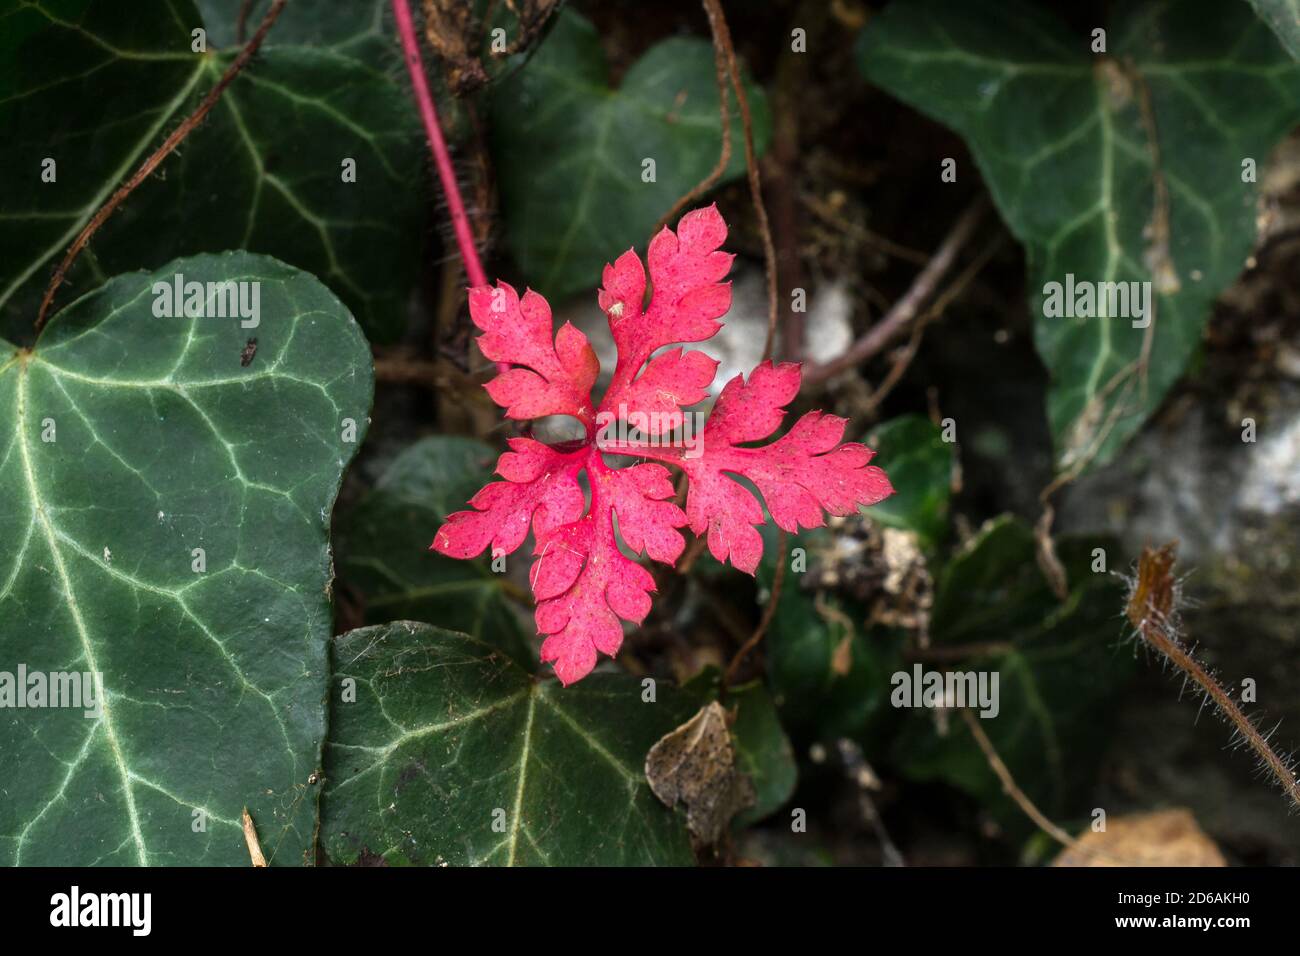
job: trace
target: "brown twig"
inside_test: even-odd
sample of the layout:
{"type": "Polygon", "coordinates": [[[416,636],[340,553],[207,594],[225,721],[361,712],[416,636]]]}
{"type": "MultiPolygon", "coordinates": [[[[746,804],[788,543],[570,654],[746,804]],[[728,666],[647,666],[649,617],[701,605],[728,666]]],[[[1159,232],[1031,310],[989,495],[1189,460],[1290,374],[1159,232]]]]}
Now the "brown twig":
{"type": "Polygon", "coordinates": [[[805,384],[820,383],[874,356],[907,327],[936,289],[953,264],[959,252],[971,238],[988,209],[987,199],[981,195],[966,208],[923,269],[918,273],[908,290],[890,309],[885,316],[847,349],[844,354],[828,362],[804,368],[803,379],[805,384]]]}
{"type": "Polygon", "coordinates": [[[253,0],[241,0],[241,4],[237,14],[235,27],[236,35],[236,43],[243,44],[245,40],[248,17],[251,11],[253,0]]]}
{"type": "Polygon", "coordinates": [[[1002,789],[1037,827],[1051,838],[1073,849],[1079,849],[1079,842],[1051,821],[1018,786],[1002,759],[997,756],[997,750],[969,708],[962,708],[962,718],[988,762],[988,766],[1002,783],[1002,789]]]}
{"type": "Polygon", "coordinates": [[[961,708],[960,712],[973,738],[983,753],[989,765],[1001,783],[1004,790],[1028,817],[1042,830],[1063,845],[1077,850],[1081,849],[1077,840],[1044,815],[1016,783],[1014,778],[984,731],[979,725],[978,720],[969,708],[961,708]]]}
{"type": "Polygon", "coordinates": [[[434,361],[402,355],[377,356],[375,358],[375,376],[378,381],[400,384],[414,384],[437,390],[441,389],[448,384],[443,369],[434,361]]]}
{"type": "Polygon", "coordinates": [[[1201,665],[1179,637],[1175,605],[1177,585],[1172,573],[1177,542],[1171,542],[1158,549],[1145,547],[1139,560],[1137,575],[1126,606],[1126,616],[1142,639],[1190,678],[1233,726],[1243,742],[1253,750],[1264,768],[1275,778],[1290,801],[1300,809],[1300,784],[1293,771],[1293,763],[1275,752],[1266,737],[1245,714],[1214,676],[1201,665]]]}
{"type": "Polygon", "coordinates": [[[474,5],[460,0],[423,0],[426,40],[443,63],[448,88],[456,97],[462,97],[486,86],[490,78],[478,56],[479,31],[475,22],[474,5]]]}
{"type": "Polygon", "coordinates": [[[676,572],[680,575],[687,575],[704,550],[707,542],[706,536],[699,536],[690,544],[676,567],[676,572]]]}
{"type": "MultiPolygon", "coordinates": [[[[519,22],[519,32],[499,55],[504,58],[515,55],[528,47],[545,26],[550,17],[561,6],[561,0],[538,0],[534,3],[526,4],[522,12],[514,3],[507,0],[507,6],[519,22]]],[[[483,16],[484,26],[491,21],[494,0],[489,5],[483,16]]]]}
{"type": "Polygon", "coordinates": [[[1055,516],[1055,508],[1048,499],[1043,499],[1040,516],[1034,527],[1035,553],[1037,563],[1054,595],[1063,603],[1069,598],[1069,581],[1067,572],[1057,553],[1052,532],[1052,528],[1055,516]]]}
{"type": "Polygon", "coordinates": [[[778,603],[784,578],[787,549],[787,536],[785,530],[778,530],[778,549],[776,565],[769,599],[756,629],[746,642],[734,655],[724,674],[722,684],[724,689],[730,686],[740,665],[751,651],[759,644],[769,627],[778,603]]]}
{"type": "Polygon", "coordinates": [[[719,158],[712,170],[688,192],[679,198],[655,226],[651,239],[676,218],[685,207],[710,190],[722,176],[730,162],[732,152],[730,129],[731,122],[728,101],[728,59],[722,32],[726,30],[725,20],[721,20],[720,11],[716,17],[713,9],[717,0],[704,0],[703,4],[709,19],[713,42],[721,127],[721,145],[719,158]]]}
{"type": "Polygon", "coordinates": [[[922,267],[931,259],[929,254],[898,243],[838,214],[831,203],[813,194],[800,195],[800,202],[825,224],[851,236],[886,255],[909,262],[922,267]]]}
{"type": "Polygon", "coordinates": [[[997,241],[986,245],[982,251],[944,291],[914,325],[911,337],[902,354],[894,362],[886,376],[871,394],[866,403],[866,410],[874,411],[893,390],[915,357],[927,326],[941,317],[951,303],[957,298],[1004,243],[1000,236],[997,241]]]}
{"type": "Polygon", "coordinates": [[[1102,408],[1110,394],[1117,388],[1122,388],[1122,392],[1107,412],[1105,420],[1089,446],[1063,471],[1057,475],[1040,491],[1039,498],[1042,510],[1034,529],[1037,561],[1054,593],[1063,602],[1068,596],[1068,575],[1056,552],[1052,531],[1055,514],[1055,508],[1051,500],[1056,493],[1074,481],[1097,456],[1126,407],[1128,396],[1132,389],[1135,375],[1140,376],[1144,359],[1140,357],[1119,370],[1089,401],[1078,422],[1086,421],[1090,408],[1102,408]]]}
{"type": "Polygon", "coordinates": [[[248,809],[244,806],[241,819],[242,830],[250,856],[251,865],[255,868],[265,868],[268,864],[262,850],[253,819],[248,809]]]}
{"type": "MultiPolygon", "coordinates": [[[[793,290],[806,287],[805,274],[801,257],[798,207],[794,197],[794,166],[797,160],[787,161],[776,155],[771,162],[775,172],[768,180],[773,198],[774,218],[777,223],[776,234],[779,238],[778,271],[779,301],[790,303],[793,290]]],[[[804,355],[805,313],[791,308],[786,312],[782,328],[782,357],[790,361],[802,361],[804,355]]]]}
{"type": "MultiPolygon", "coordinates": [[[[764,171],[775,229],[779,296],[782,303],[791,303],[792,290],[806,288],[800,241],[802,235],[798,183],[803,164],[800,148],[800,124],[803,102],[808,87],[809,57],[787,48],[778,61],[772,92],[773,129],[764,171]]],[[[781,355],[788,361],[803,361],[806,312],[787,306],[781,325],[781,355]]],[[[805,0],[795,9],[793,23],[812,32],[818,29],[826,14],[823,4],[805,0]]]]}
{"type": "Polygon", "coordinates": [[[469,179],[468,188],[470,205],[467,213],[470,217],[476,243],[486,253],[490,245],[493,214],[496,206],[492,167],[488,148],[485,124],[480,116],[477,102],[468,99],[463,105],[473,142],[465,145],[469,179]]]}
{"type": "Polygon", "coordinates": [[[1050,837],[1082,856],[1105,860],[1115,865],[1135,866],[1141,863],[1099,848],[1090,847],[1071,835],[1046,817],[1016,783],[1012,774],[1001,758],[971,709],[961,707],[960,712],[973,738],[984,755],[987,762],[1001,783],[1004,790],[1031,821],[1050,837]]]}
{"type": "Polygon", "coordinates": [[[253,36],[191,115],[184,120],[167,138],[163,143],[113,195],[79,233],[55,271],[42,300],[34,330],[39,334],[44,327],[53,298],[73,263],[94,234],[125,200],[158,166],[203,120],[226,89],[256,52],[285,5],[286,0],[275,0],[253,36]]]}
{"type": "Polygon", "coordinates": [[[771,358],[774,346],[778,314],[778,298],[775,250],[768,219],[762,196],[761,176],[754,146],[752,118],[731,36],[720,0],[703,0],[717,44],[724,50],[733,88],[742,120],[749,188],[763,246],[769,305],[768,328],[763,356],[765,360],[771,358]]]}
{"type": "Polygon", "coordinates": [[[873,829],[881,848],[884,865],[901,867],[906,865],[905,858],[891,838],[880,813],[870,795],[871,790],[881,790],[881,784],[874,770],[866,760],[859,744],[847,738],[841,738],[836,742],[846,776],[854,786],[859,800],[859,808],[864,819],[873,829]]]}

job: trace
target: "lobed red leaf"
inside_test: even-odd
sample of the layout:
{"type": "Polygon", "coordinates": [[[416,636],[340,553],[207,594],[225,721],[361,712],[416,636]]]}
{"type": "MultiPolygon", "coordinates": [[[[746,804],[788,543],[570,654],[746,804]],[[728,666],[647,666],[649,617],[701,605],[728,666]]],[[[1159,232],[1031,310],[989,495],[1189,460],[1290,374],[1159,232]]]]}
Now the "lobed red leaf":
{"type": "Polygon", "coordinates": [[[682,422],[682,408],[705,400],[719,364],[701,352],[676,349],[654,354],[664,346],[705,340],[716,333],[731,302],[730,284],[724,281],[733,257],[720,251],[728,230],[715,206],[683,215],[675,232],[665,228],[652,241],[646,255],[654,294],[646,305],[647,275],[637,254],[630,250],[605,268],[599,298],[619,353],[611,383],[596,413],[590,394],[600,369],[586,336],[566,323],[552,339],[552,316],[545,299],[530,290],[521,299],[507,283],[470,289],[470,317],[483,333],[476,341],[487,359],[512,366],[486,385],[490,396],[514,419],[570,414],[587,425],[587,440],[575,446],[552,447],[528,438],[512,438],[496,469],[504,480],[487,485],[470,501],[471,509],[450,515],[430,547],[457,558],[515,552],[532,530],[535,543],[531,575],[542,658],[566,686],[591,672],[600,654],[615,655],[622,643],[624,622],[639,624],[650,610],[655,578],[621,548],[661,563],[674,565],[686,545],[679,529],[689,525],[716,558],[752,574],[762,557],[763,505],[737,478],[753,482],[776,525],[790,532],[822,525],[825,514],[848,515],[894,491],[866,446],[841,442],[847,421],[815,410],[802,416],[786,434],[762,448],[746,446],[775,434],[801,384],[798,364],[766,362],[725,384],[696,448],[673,446],[667,439],[682,422]],[[615,470],[604,461],[604,452],[656,459],[684,470],[690,484],[684,513],[674,502],[673,480],[662,464],[644,462],[615,470]],[[621,418],[643,433],[647,443],[626,446],[606,441],[606,425],[621,418]],[[578,479],[586,473],[590,506],[578,479]]]}
{"type": "Polygon", "coordinates": [[[507,418],[530,419],[555,414],[571,415],[588,424],[592,419],[590,392],[599,374],[599,361],[583,333],[567,322],[554,336],[551,310],[544,297],[528,289],[521,300],[512,286],[500,281],[496,287],[482,286],[469,290],[471,320],[485,333],[476,340],[485,358],[519,367],[503,372],[485,386],[492,400],[506,409],[507,418]]]}

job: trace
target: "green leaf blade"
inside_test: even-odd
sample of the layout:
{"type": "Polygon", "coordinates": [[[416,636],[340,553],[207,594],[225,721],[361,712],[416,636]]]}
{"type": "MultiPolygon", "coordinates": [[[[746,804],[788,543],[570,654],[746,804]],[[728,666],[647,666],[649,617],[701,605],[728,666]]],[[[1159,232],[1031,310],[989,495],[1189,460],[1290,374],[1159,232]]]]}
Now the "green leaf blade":
{"type": "Polygon", "coordinates": [[[393,865],[689,865],[694,859],[682,820],[653,796],[644,778],[644,756],[659,737],[692,716],[694,701],[689,695],[659,686],[656,702],[643,702],[641,682],[622,674],[594,674],[570,689],[532,676],[492,646],[469,636],[410,621],[350,631],[334,640],[335,682],[321,831],[322,849],[333,863],[356,863],[378,858],[393,865]],[[349,679],[355,682],[356,701],[343,699],[349,679]]]}
{"type": "Polygon", "coordinates": [[[37,346],[0,370],[0,396],[8,413],[0,427],[0,488],[9,503],[0,530],[17,545],[12,562],[0,562],[0,660],[35,672],[100,671],[106,695],[98,718],[70,708],[14,710],[0,728],[0,775],[11,781],[0,815],[0,858],[11,864],[248,864],[238,815],[245,804],[254,813],[267,857],[283,865],[310,861],[318,792],[308,781],[320,762],[330,626],[328,516],[346,465],[357,445],[340,440],[345,417],[355,420],[357,442],[364,434],[373,383],[365,340],[342,304],[315,280],[267,257],[230,254],[178,260],[156,273],[119,276],[54,317],[37,346]],[[194,281],[241,280],[262,282],[258,353],[246,368],[240,360],[248,334],[235,319],[154,317],[150,289],[178,270],[194,281]],[[202,548],[204,571],[195,571],[196,548],[202,548]]]}
{"type": "MultiPolygon", "coordinates": [[[[1033,530],[1020,519],[1007,516],[988,522],[945,568],[937,584],[930,633],[934,646],[955,649],[969,644],[968,656],[921,665],[926,672],[946,670],[997,676],[997,714],[977,718],[1003,762],[1033,801],[1051,816],[1082,812],[1106,738],[1099,730],[1113,717],[1112,702],[1132,670],[1132,652],[1122,644],[1124,635],[1119,616],[1123,590],[1113,575],[1092,570],[1094,540],[1066,539],[1058,544],[1071,589],[1064,603],[1054,595],[1036,563],[1033,530]]],[[[900,770],[911,779],[945,781],[982,801],[1008,830],[1023,834],[1032,826],[1003,790],[987,760],[962,723],[956,720],[946,733],[938,732],[933,710],[907,711],[892,748],[900,770]]]]}
{"type": "Polygon", "coordinates": [[[529,646],[528,635],[505,592],[502,575],[491,571],[486,556],[469,562],[449,558],[430,551],[430,543],[447,516],[466,507],[465,502],[490,481],[497,454],[481,441],[451,436],[430,436],[413,444],[396,457],[372,490],[340,520],[336,545],[341,579],[361,598],[367,623],[380,624],[398,620],[421,620],[480,638],[504,650],[529,671],[535,667],[536,655],[529,646]]]}
{"type": "Polygon", "coordinates": [[[160,141],[170,120],[198,87],[204,72],[202,61],[190,52],[190,35],[184,23],[198,24],[198,16],[189,0],[157,5],[138,3],[119,10],[90,0],[66,0],[50,4],[9,4],[0,21],[0,127],[7,131],[0,149],[0,176],[9,184],[30,184],[30,188],[9,188],[0,193],[0,327],[13,336],[30,331],[49,264],[65,250],[82,226],[160,141]],[[131,111],[105,123],[105,103],[130,103],[131,111]],[[41,181],[45,159],[54,159],[54,182],[41,181]]]}
{"type": "MultiPolygon", "coordinates": [[[[678,199],[705,177],[717,162],[722,142],[712,47],[705,40],[675,37],[656,45],[629,69],[619,90],[609,88],[607,67],[594,26],[568,10],[560,13],[546,40],[520,70],[493,89],[493,155],[499,174],[503,213],[516,259],[527,282],[554,300],[595,286],[603,265],[629,248],[644,246],[656,222],[678,199]],[[655,181],[643,182],[643,161],[655,160],[655,181]]],[[[770,136],[770,118],[762,89],[746,85],[752,113],[756,152],[762,152],[770,136]]],[[[732,99],[732,157],[722,183],[744,173],[743,134],[732,99]]]]}
{"type": "Polygon", "coordinates": [[[798,781],[798,771],[791,743],[782,726],[774,699],[760,680],[732,689],[728,703],[735,708],[735,721],[731,728],[739,770],[748,776],[754,787],[756,801],[753,806],[741,810],[733,822],[733,827],[746,827],[773,814],[788,802],[793,795],[798,781]]]}
{"type": "Polygon", "coordinates": [[[867,436],[866,443],[877,453],[876,463],[886,468],[895,489],[894,495],[863,511],[872,521],[887,526],[915,532],[925,544],[934,545],[942,538],[946,530],[951,491],[951,475],[954,457],[954,445],[943,440],[942,429],[920,414],[909,414],[882,423],[867,436]]]}
{"type": "MultiPolygon", "coordinates": [[[[897,667],[898,650],[896,637],[883,628],[863,628],[864,609],[852,599],[829,593],[809,592],[800,587],[799,575],[786,570],[782,590],[766,636],[766,654],[770,688],[783,722],[797,738],[824,739],[842,736],[865,740],[875,729],[877,720],[887,702],[889,674],[897,667]]],[[[775,573],[775,532],[770,524],[763,529],[765,537],[764,558],[756,572],[761,588],[770,589],[775,573]]],[[[791,538],[791,548],[802,548],[809,553],[830,539],[831,531],[816,528],[791,538]]]]}
{"type": "MultiPolygon", "coordinates": [[[[420,131],[408,94],[387,71],[352,51],[277,42],[278,22],[259,54],[228,87],[204,120],[102,227],[71,270],[59,301],[93,288],[107,276],[183,256],[239,248],[272,255],[319,276],[351,309],[375,340],[391,341],[401,333],[419,268],[425,194],[420,131]],[[343,161],[356,162],[355,182],[343,180],[343,161]]],[[[191,32],[205,23],[189,0],[141,0],[119,24],[100,4],[64,4],[79,9],[78,17],[34,21],[22,39],[4,38],[0,55],[25,65],[12,75],[0,72],[0,122],[17,133],[0,144],[0,174],[34,188],[8,191],[0,201],[0,326],[15,339],[27,336],[49,273],[82,227],[217,83],[237,54],[232,50],[193,52],[191,32]],[[47,156],[57,161],[57,182],[41,183],[41,160],[47,156]],[[41,85],[27,79],[26,63],[39,57],[41,85]],[[93,53],[89,72],[79,51],[83,44],[93,53]]],[[[377,42],[377,22],[357,32],[358,41],[377,42]]]]}
{"type": "MultiPolygon", "coordinates": [[[[423,192],[418,137],[409,102],[388,76],[327,51],[285,46],[270,48],[228,88],[188,147],[167,162],[168,177],[143,184],[125,211],[105,227],[95,246],[102,270],[112,273],[143,261],[229,248],[243,248],[276,256],[319,277],[349,304],[363,326],[379,341],[391,341],[404,327],[406,302],[417,273],[423,192]],[[349,159],[356,163],[356,182],[344,181],[342,163],[349,159]]],[[[211,60],[200,93],[216,82],[234,54],[216,54],[211,60]]],[[[197,96],[181,112],[197,106],[197,96]]]]}
{"type": "Polygon", "coordinates": [[[865,32],[859,56],[868,78],[963,135],[1008,227],[1026,246],[1036,343],[1053,378],[1047,406],[1060,468],[1080,468],[1108,461],[1156,407],[1196,350],[1212,301],[1239,273],[1255,239],[1254,185],[1241,175],[1244,158],[1262,164],[1270,149],[1295,120],[1300,93],[1300,72],[1243,5],[1202,2],[1125,5],[1108,26],[1108,56],[1090,59],[1089,40],[1026,4],[1009,3],[978,10],[951,0],[894,4],[865,32]],[[1089,283],[1151,283],[1150,328],[1133,325],[1134,315],[1106,318],[1045,315],[1047,283],[1065,283],[1068,275],[1089,283]]]}
{"type": "Polygon", "coordinates": [[[1300,60],[1300,0],[1250,0],[1251,4],[1261,18],[1269,27],[1294,59],[1300,60]]]}

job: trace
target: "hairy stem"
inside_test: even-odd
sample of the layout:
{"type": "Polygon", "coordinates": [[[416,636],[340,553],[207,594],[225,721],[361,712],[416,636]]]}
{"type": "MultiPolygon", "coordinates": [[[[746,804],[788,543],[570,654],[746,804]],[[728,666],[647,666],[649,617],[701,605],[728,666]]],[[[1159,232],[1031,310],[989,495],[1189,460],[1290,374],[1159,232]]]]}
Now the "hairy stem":
{"type": "Polygon", "coordinates": [[[1265,737],[1210,672],[1206,670],[1177,636],[1173,622],[1176,585],[1172,573],[1176,544],[1171,542],[1158,549],[1145,548],[1139,560],[1138,575],[1126,608],[1126,614],[1130,622],[1145,641],[1196,683],[1234,727],[1241,738],[1254,752],[1294,805],[1300,809],[1300,785],[1291,769],[1291,764],[1274,750],[1265,737]]]}
{"type": "Polygon", "coordinates": [[[475,287],[487,284],[487,280],[473,240],[472,232],[462,199],[448,148],[444,139],[431,93],[428,86],[411,11],[407,0],[392,0],[392,5],[410,79],[436,167],[445,195],[456,239],[470,285],[475,287]]]}
{"type": "MultiPolygon", "coordinates": [[[[472,230],[463,202],[448,148],[443,135],[434,103],[426,78],[414,23],[407,0],[392,0],[392,5],[410,79],[451,217],[455,237],[470,287],[487,286],[487,278],[476,249],[472,230]]],[[[510,363],[498,362],[496,366],[498,373],[504,373],[511,368],[510,363]]]]}

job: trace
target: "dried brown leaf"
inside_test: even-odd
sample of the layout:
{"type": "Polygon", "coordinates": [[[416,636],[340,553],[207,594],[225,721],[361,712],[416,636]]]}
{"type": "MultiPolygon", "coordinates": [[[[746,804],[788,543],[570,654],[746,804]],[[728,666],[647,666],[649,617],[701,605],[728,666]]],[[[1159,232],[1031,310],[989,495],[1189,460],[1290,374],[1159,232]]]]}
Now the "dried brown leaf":
{"type": "Polygon", "coordinates": [[[1074,846],[1065,848],[1054,861],[1053,866],[1084,867],[1137,865],[1142,866],[1221,867],[1228,865],[1217,845],[1201,830],[1190,810],[1185,808],[1110,818],[1105,831],[1099,832],[1088,831],[1079,837],[1074,846]]]}
{"type": "Polygon", "coordinates": [[[703,707],[693,718],[658,740],[646,755],[645,772],[651,789],[664,804],[671,807],[680,801],[686,809],[687,825],[698,845],[710,846],[716,844],[737,812],[755,803],[756,797],[751,781],[738,769],[735,750],[729,729],[727,712],[716,700],[703,707]]]}

